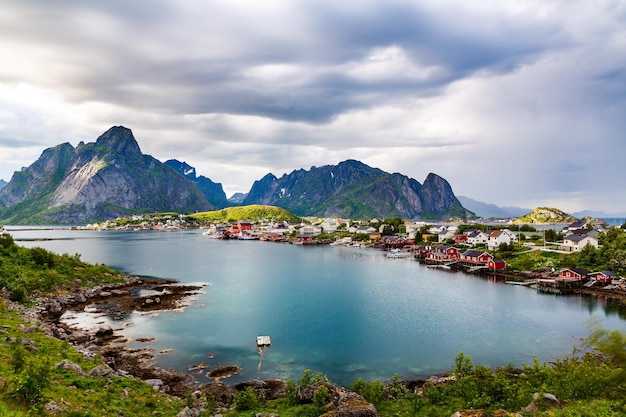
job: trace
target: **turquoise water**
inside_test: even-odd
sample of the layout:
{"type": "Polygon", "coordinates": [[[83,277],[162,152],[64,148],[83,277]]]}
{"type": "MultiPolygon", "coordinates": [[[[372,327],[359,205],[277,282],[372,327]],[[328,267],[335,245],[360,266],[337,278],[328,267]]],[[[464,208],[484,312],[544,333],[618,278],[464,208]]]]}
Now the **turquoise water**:
{"type": "Polygon", "coordinates": [[[49,237],[57,240],[32,242],[18,241],[25,246],[40,246],[59,253],[80,253],[83,260],[111,265],[130,274],[173,278],[185,283],[201,283],[207,285],[191,306],[182,311],[162,312],[157,317],[136,314],[113,324],[131,338],[156,337],[149,345],[157,352],[165,350],[169,353],[157,354],[157,363],[166,368],[184,371],[191,365],[203,363],[212,368],[218,365],[236,364],[242,367],[242,372],[224,381],[230,383],[253,378],[299,378],[305,368],[321,372],[338,384],[348,385],[358,377],[386,380],[396,373],[403,379],[424,377],[451,369],[456,355],[461,351],[471,356],[475,362],[491,366],[532,362],[534,355],[545,362],[569,353],[587,333],[591,322],[626,330],[626,311],[595,298],[546,295],[524,287],[502,284],[486,278],[431,269],[407,259],[387,259],[382,251],[344,247],[307,247],[251,241],[226,241],[207,239],[200,231],[148,232],[39,231],[12,231],[15,238],[49,237]],[[272,346],[264,351],[262,362],[254,344],[256,335],[271,335],[272,346]]]}

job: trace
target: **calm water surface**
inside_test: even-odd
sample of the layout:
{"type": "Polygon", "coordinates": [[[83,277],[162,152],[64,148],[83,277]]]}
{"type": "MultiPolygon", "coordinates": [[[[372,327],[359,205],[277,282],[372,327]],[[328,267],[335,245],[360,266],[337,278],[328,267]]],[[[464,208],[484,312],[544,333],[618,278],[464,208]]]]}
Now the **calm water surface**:
{"type": "Polygon", "coordinates": [[[452,369],[454,357],[462,350],[476,362],[490,366],[531,363],[534,355],[545,362],[566,354],[588,333],[590,322],[626,330],[626,311],[591,297],[562,297],[538,293],[533,289],[505,284],[470,275],[434,270],[407,259],[388,259],[378,250],[340,247],[307,247],[251,241],[226,241],[207,239],[200,231],[144,232],[37,230],[12,232],[15,239],[54,238],[47,241],[18,241],[23,246],[40,246],[59,253],[80,253],[83,261],[104,263],[131,274],[176,279],[184,283],[208,284],[192,305],[181,312],[162,312],[157,317],[135,314],[121,322],[112,323],[130,338],[158,337],[149,345],[157,351],[172,349],[168,354],[157,354],[157,363],[164,368],[186,371],[190,365],[204,363],[210,366],[236,363],[243,371],[225,381],[231,383],[253,378],[299,378],[305,368],[325,374],[335,383],[347,385],[359,377],[386,380],[396,373],[402,378],[418,378],[452,369]],[[262,364],[254,343],[256,335],[271,335],[272,346],[264,351],[262,364]]]}

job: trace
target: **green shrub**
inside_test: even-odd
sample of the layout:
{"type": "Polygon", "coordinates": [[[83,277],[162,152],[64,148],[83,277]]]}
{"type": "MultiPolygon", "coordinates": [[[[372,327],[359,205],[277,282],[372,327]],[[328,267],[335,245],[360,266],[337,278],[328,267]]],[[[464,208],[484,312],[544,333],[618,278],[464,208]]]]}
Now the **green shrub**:
{"type": "Polygon", "coordinates": [[[258,391],[253,387],[249,386],[235,394],[234,402],[236,407],[238,411],[249,410],[253,410],[261,406],[264,402],[265,398],[264,393],[258,391]]]}
{"type": "Polygon", "coordinates": [[[329,403],[331,398],[330,393],[326,385],[320,385],[316,390],[313,399],[313,403],[316,407],[321,408],[325,406],[325,405],[329,403]]]}
{"type": "Polygon", "coordinates": [[[50,383],[51,367],[48,361],[37,357],[28,357],[25,362],[22,371],[14,376],[14,394],[20,399],[30,404],[38,404],[42,398],[43,391],[50,383]]]}

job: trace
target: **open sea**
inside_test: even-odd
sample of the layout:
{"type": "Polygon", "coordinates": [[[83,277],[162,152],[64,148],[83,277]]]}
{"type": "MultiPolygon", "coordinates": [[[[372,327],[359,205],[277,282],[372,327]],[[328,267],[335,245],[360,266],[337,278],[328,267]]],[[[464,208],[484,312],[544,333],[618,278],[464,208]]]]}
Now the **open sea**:
{"type": "MultiPolygon", "coordinates": [[[[183,283],[206,284],[203,291],[184,311],[168,311],[148,315],[135,314],[110,324],[131,339],[132,346],[153,348],[156,353],[156,364],[164,368],[186,372],[191,365],[206,364],[209,370],[219,365],[238,364],[242,371],[223,382],[232,383],[255,378],[299,378],[305,369],[323,373],[336,384],[348,385],[358,378],[387,380],[397,373],[401,379],[423,378],[453,369],[455,356],[461,351],[471,356],[474,362],[490,366],[531,364],[534,356],[544,362],[570,353],[594,324],[626,331],[626,307],[593,297],[547,295],[525,287],[505,284],[495,279],[428,268],[411,259],[389,259],[380,250],[329,246],[310,247],[254,241],[226,241],[209,239],[199,230],[162,232],[80,231],[57,229],[20,230],[16,227],[7,227],[19,244],[28,247],[39,246],[58,253],[79,254],[84,261],[106,264],[133,275],[175,279],[183,283]],[[256,335],[269,335],[273,344],[260,355],[256,348],[256,335]],[[141,343],[135,339],[157,337],[153,342],[141,343]],[[35,241],[20,239],[52,239],[35,241]]],[[[201,373],[193,373],[200,382],[205,382],[206,369],[201,373]]]]}

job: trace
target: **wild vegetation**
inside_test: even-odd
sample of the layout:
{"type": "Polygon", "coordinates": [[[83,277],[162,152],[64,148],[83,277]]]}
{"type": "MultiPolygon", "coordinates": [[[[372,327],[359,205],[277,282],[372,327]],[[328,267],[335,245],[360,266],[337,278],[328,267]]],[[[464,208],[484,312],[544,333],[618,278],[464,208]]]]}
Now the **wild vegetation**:
{"type": "Polygon", "coordinates": [[[16,245],[9,233],[2,233],[0,237],[0,289],[6,289],[11,300],[21,303],[31,301],[36,297],[51,293],[66,292],[70,291],[78,286],[91,287],[104,283],[118,283],[123,281],[125,275],[103,264],[97,265],[86,263],[80,260],[80,255],[58,255],[39,247],[29,249],[16,245]]]}

